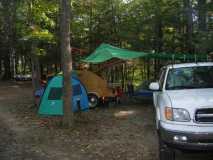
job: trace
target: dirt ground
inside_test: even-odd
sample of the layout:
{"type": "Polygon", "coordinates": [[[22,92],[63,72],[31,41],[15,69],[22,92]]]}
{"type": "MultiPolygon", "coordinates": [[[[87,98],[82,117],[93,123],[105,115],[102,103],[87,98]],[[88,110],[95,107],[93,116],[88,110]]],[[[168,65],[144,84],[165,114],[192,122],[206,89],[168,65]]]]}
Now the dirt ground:
{"type": "MultiPolygon", "coordinates": [[[[22,83],[0,82],[0,160],[158,160],[158,150],[157,135],[155,131],[153,109],[152,105],[137,105],[129,105],[113,106],[91,110],[85,115],[87,118],[76,122],[74,129],[62,129],[59,124],[52,123],[45,118],[39,117],[37,114],[37,108],[32,106],[32,92],[30,84],[22,83]]],[[[213,156],[209,153],[196,154],[196,153],[184,154],[177,152],[178,160],[184,160],[213,159],[213,156]]]]}

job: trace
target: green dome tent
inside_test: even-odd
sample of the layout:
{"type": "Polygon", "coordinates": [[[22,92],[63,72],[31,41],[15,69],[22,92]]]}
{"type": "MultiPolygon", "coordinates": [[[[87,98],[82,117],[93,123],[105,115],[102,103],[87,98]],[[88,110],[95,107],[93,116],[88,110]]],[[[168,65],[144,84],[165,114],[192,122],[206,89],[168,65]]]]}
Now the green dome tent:
{"type": "MultiPolygon", "coordinates": [[[[39,115],[48,116],[62,116],[63,114],[63,105],[62,94],[63,80],[63,76],[59,75],[54,77],[49,81],[49,82],[42,97],[41,102],[39,108],[39,112],[38,110],[39,115]]],[[[87,92],[85,88],[78,78],[76,76],[72,76],[72,86],[73,92],[72,101],[73,105],[72,106],[72,110],[73,112],[82,111],[87,111],[89,108],[89,104],[88,99],[87,92]]]]}

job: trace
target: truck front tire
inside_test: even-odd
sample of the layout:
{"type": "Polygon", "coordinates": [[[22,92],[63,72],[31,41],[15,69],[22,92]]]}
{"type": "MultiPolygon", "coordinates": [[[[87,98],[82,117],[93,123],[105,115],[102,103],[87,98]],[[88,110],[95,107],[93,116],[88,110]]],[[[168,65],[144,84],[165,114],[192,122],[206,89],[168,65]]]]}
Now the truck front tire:
{"type": "Polygon", "coordinates": [[[162,160],[175,160],[175,150],[167,145],[167,144],[164,143],[160,137],[159,135],[159,159],[162,160]]]}

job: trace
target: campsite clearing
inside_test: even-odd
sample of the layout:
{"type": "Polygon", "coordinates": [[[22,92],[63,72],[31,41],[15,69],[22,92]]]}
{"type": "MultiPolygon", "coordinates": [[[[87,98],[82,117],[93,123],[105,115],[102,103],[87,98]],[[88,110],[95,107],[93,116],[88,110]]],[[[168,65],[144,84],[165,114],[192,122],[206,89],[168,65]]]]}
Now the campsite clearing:
{"type": "MultiPolygon", "coordinates": [[[[74,130],[63,129],[48,122],[47,119],[42,119],[38,117],[36,108],[32,107],[31,103],[32,91],[29,83],[12,83],[0,82],[0,89],[0,160],[68,160],[72,159],[79,160],[138,160],[158,160],[157,145],[157,135],[155,132],[153,109],[151,105],[123,105],[115,107],[103,108],[99,108],[89,111],[88,114],[89,120],[85,122],[78,122],[74,130]]],[[[187,154],[184,155],[180,154],[178,160],[194,160],[207,159],[212,157],[212,155],[206,154],[194,154],[187,154]]]]}

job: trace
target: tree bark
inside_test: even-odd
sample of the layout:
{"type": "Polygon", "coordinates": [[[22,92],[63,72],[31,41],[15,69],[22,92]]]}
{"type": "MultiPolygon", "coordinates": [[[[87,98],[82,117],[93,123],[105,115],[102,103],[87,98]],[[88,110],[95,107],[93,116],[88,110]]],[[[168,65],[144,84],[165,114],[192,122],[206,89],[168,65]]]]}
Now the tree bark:
{"type": "Polygon", "coordinates": [[[15,34],[14,30],[16,13],[16,1],[14,0],[7,0],[3,1],[2,2],[4,19],[3,20],[3,36],[5,37],[4,42],[4,64],[5,72],[3,78],[4,80],[8,80],[11,79],[12,75],[11,62],[11,57],[14,51],[14,44],[15,34]]]}
{"type": "Polygon", "coordinates": [[[207,36],[206,37],[207,33],[207,9],[206,11],[207,7],[206,0],[198,0],[198,20],[199,34],[200,44],[198,48],[198,52],[201,53],[206,53],[207,50],[206,45],[203,44],[207,41],[204,40],[203,42],[203,38],[206,38],[207,36]]]}
{"type": "MultiPolygon", "coordinates": [[[[156,9],[155,13],[156,11],[155,24],[155,48],[154,46],[156,54],[160,53],[161,51],[162,53],[163,43],[163,30],[162,15],[161,10],[159,6],[160,6],[160,1],[156,0],[156,9]]],[[[157,72],[158,73],[160,69],[159,68],[159,61],[160,60],[156,59],[154,61],[154,77],[156,80],[157,76],[157,72]]]]}
{"type": "Polygon", "coordinates": [[[54,65],[55,73],[58,73],[58,66],[56,62],[54,65]]]}
{"type": "Polygon", "coordinates": [[[206,0],[198,0],[198,17],[199,31],[206,31],[207,27],[206,22],[206,0]]]}
{"type": "Polygon", "coordinates": [[[44,67],[41,63],[40,66],[40,71],[41,79],[43,79],[44,71],[44,67]]]}
{"type": "Polygon", "coordinates": [[[73,121],[72,102],[72,86],[71,82],[72,64],[72,59],[70,43],[70,23],[71,13],[70,4],[71,6],[70,0],[60,0],[60,32],[61,56],[61,60],[63,67],[63,101],[64,117],[63,122],[64,126],[69,127],[70,127],[73,125],[73,121]]]}
{"type": "Polygon", "coordinates": [[[186,41],[186,47],[189,53],[192,53],[193,51],[192,41],[193,27],[193,22],[192,11],[192,7],[191,0],[184,0],[185,11],[186,19],[186,38],[187,36],[186,41]]]}
{"type": "Polygon", "coordinates": [[[0,77],[1,79],[2,69],[2,57],[0,55],[0,77]]]}
{"type": "MultiPolygon", "coordinates": [[[[40,67],[39,60],[36,54],[36,50],[38,41],[34,39],[31,39],[31,52],[30,56],[31,66],[32,82],[33,92],[34,103],[38,106],[36,98],[34,95],[35,91],[39,89],[41,86],[40,82],[41,78],[40,67]]],[[[32,30],[33,32],[35,23],[32,17],[33,17],[33,11],[34,1],[32,0],[30,1],[28,1],[28,16],[27,21],[29,24],[29,26],[32,30]]],[[[24,72],[26,71],[26,57],[23,57],[24,62],[25,62],[24,66],[23,66],[25,71],[24,72]]]]}
{"type": "MultiPolygon", "coordinates": [[[[25,74],[26,72],[26,66],[25,68],[26,64],[26,60],[25,56],[21,56],[21,70],[22,74],[25,74]]],[[[32,46],[31,45],[31,47],[32,47],[32,46]]],[[[31,50],[31,52],[32,52],[32,51],[31,50]]]]}
{"type": "Polygon", "coordinates": [[[89,52],[92,52],[93,46],[93,35],[92,30],[93,22],[92,17],[93,19],[93,1],[91,0],[88,2],[90,3],[89,6],[90,6],[89,11],[90,9],[89,16],[89,52]]]}
{"type": "Polygon", "coordinates": [[[162,24],[161,15],[159,15],[156,17],[155,28],[155,33],[156,37],[155,42],[155,49],[157,53],[161,52],[162,51],[163,43],[163,37],[162,24]]]}
{"type": "Polygon", "coordinates": [[[31,58],[32,72],[32,79],[33,93],[35,93],[35,91],[41,87],[40,84],[41,75],[40,70],[39,60],[37,56],[36,55],[35,50],[36,52],[36,45],[34,41],[32,44],[31,58]]]}
{"type": "Polygon", "coordinates": [[[11,75],[10,64],[10,57],[9,53],[6,53],[4,57],[3,63],[4,61],[3,66],[4,64],[4,73],[3,80],[7,80],[11,79],[11,75]]]}

